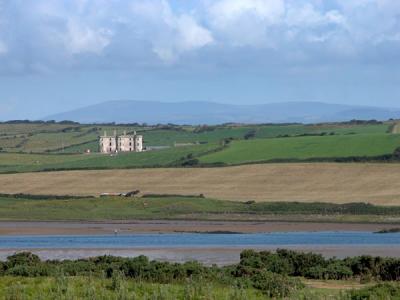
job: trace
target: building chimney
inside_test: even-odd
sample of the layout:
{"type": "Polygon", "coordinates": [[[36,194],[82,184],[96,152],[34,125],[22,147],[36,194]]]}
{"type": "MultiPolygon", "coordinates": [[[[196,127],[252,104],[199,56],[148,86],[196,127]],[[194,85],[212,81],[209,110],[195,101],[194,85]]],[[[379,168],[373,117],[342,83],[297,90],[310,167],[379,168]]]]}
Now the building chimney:
{"type": "Polygon", "coordinates": [[[117,134],[117,131],[115,129],[114,131],[114,136],[118,135],[117,134]]]}
{"type": "Polygon", "coordinates": [[[104,132],[104,137],[108,136],[107,135],[107,132],[105,130],[104,132]]]}
{"type": "Polygon", "coordinates": [[[125,137],[126,135],[126,131],[125,129],[123,133],[124,135],[125,137]]]}

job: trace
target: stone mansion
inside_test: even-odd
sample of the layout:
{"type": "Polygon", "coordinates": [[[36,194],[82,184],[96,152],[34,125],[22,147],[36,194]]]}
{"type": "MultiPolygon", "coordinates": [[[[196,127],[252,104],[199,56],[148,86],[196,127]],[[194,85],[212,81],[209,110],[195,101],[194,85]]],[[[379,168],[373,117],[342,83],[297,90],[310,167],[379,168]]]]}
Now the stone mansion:
{"type": "Polygon", "coordinates": [[[130,152],[143,152],[143,135],[136,135],[136,131],[131,135],[127,135],[125,130],[123,135],[117,136],[116,130],[113,135],[108,137],[105,131],[103,136],[100,136],[99,143],[101,153],[107,153],[130,152]]]}

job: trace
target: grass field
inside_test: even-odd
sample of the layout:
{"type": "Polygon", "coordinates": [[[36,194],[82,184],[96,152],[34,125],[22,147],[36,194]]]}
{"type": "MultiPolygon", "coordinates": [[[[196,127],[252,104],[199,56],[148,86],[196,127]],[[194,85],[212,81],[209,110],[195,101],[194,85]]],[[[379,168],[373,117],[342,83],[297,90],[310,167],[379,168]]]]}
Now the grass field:
{"type": "Polygon", "coordinates": [[[62,152],[73,153],[77,151],[81,153],[86,149],[90,149],[94,151],[98,151],[98,136],[107,130],[110,135],[116,128],[120,132],[124,131],[131,132],[137,130],[146,131],[149,127],[125,126],[112,126],[104,125],[100,126],[94,125],[65,124],[55,123],[43,123],[39,124],[31,123],[26,123],[6,124],[2,123],[0,126],[0,147],[3,151],[14,152],[36,153],[51,152],[62,152]],[[87,144],[89,147],[77,148],[83,144],[87,144]],[[89,143],[97,141],[95,147],[89,143]]]}
{"type": "Polygon", "coordinates": [[[202,153],[214,150],[219,146],[212,144],[206,144],[204,145],[190,146],[138,153],[121,153],[114,156],[98,154],[76,154],[72,155],[68,154],[36,154],[14,153],[0,153],[0,173],[11,172],[24,172],[50,170],[75,169],[94,169],[129,168],[163,166],[173,166],[186,158],[189,154],[196,156],[202,153]]]}
{"type": "Polygon", "coordinates": [[[231,126],[227,125],[203,127],[183,126],[161,126],[157,127],[141,126],[84,125],[76,124],[64,124],[44,123],[40,124],[28,123],[5,124],[0,123],[0,147],[3,151],[12,152],[40,153],[49,152],[82,153],[85,149],[98,152],[98,136],[106,131],[111,135],[115,129],[121,134],[124,130],[131,133],[135,130],[144,135],[145,146],[171,146],[177,143],[218,143],[224,139],[242,139],[250,134],[251,138],[271,138],[279,136],[293,136],[305,134],[334,134],[338,135],[355,134],[368,134],[385,133],[389,129],[390,123],[376,124],[344,124],[297,125],[241,125],[231,126]]]}
{"type": "Polygon", "coordinates": [[[256,139],[245,141],[234,141],[224,150],[201,157],[200,161],[206,163],[211,163],[220,162],[228,164],[235,164],[259,161],[265,161],[283,159],[296,159],[301,160],[315,158],[333,158],[360,157],[364,156],[369,157],[391,154],[396,148],[400,146],[400,135],[386,134],[361,134],[357,135],[308,136],[304,137],[288,138],[256,139]]]}
{"type": "MultiPolygon", "coordinates": [[[[0,279],[0,295],[1,299],[101,299],[146,299],[151,300],[155,299],[170,300],[182,299],[186,300],[191,299],[224,300],[256,300],[269,299],[259,291],[252,289],[241,289],[231,286],[224,286],[216,284],[210,284],[202,285],[194,283],[180,284],[166,284],[148,283],[135,280],[122,279],[119,287],[115,290],[112,279],[105,279],[81,276],[73,277],[40,277],[36,278],[7,276],[0,279]]],[[[345,291],[367,287],[369,286],[356,283],[331,280],[331,281],[315,281],[305,281],[307,287],[291,297],[284,299],[302,299],[317,300],[321,299],[332,300],[348,300],[349,298],[345,296],[345,291]]]]}
{"type": "Polygon", "coordinates": [[[261,162],[277,160],[290,160],[344,158],[351,156],[363,156],[367,157],[390,154],[400,145],[400,135],[385,132],[395,132],[395,125],[391,123],[375,123],[345,123],[304,125],[300,124],[286,125],[246,125],[194,126],[176,126],[172,125],[156,126],[136,126],[90,125],[50,123],[28,123],[0,124],[0,173],[27,172],[53,170],[104,169],[138,168],[143,167],[165,167],[215,163],[234,164],[261,162]],[[111,134],[114,130],[131,132],[137,131],[144,135],[145,146],[169,146],[169,149],[150,151],[142,153],[121,154],[117,156],[97,155],[98,147],[98,136],[107,131],[111,134]],[[89,148],[92,153],[88,155],[82,153],[89,148]],[[221,147],[227,140],[231,141],[226,147],[221,147]]]}
{"type": "MultiPolygon", "coordinates": [[[[148,283],[130,279],[121,279],[117,288],[114,287],[112,279],[104,279],[87,276],[79,277],[40,277],[36,278],[4,277],[0,279],[0,299],[7,299],[93,299],[115,300],[124,299],[141,299],[146,300],[161,299],[166,300],[185,299],[215,299],[228,300],[232,299],[243,300],[247,299],[251,300],[266,299],[262,293],[253,289],[238,289],[233,287],[214,284],[201,285],[193,283],[183,284],[166,284],[148,283]]],[[[306,293],[315,293],[313,289],[306,293]]],[[[323,294],[323,290],[317,294],[323,294]]]]}
{"type": "MultiPolygon", "coordinates": [[[[77,299],[143,299],[151,300],[155,299],[170,300],[182,299],[183,300],[193,299],[224,300],[255,300],[270,299],[261,292],[251,288],[240,288],[232,286],[212,283],[204,284],[193,282],[188,282],[185,284],[169,284],[151,283],[130,279],[120,279],[117,288],[114,280],[110,279],[87,276],[65,277],[67,276],[49,277],[19,277],[5,276],[0,279],[0,298],[3,299],[77,299]]],[[[345,282],[332,280],[328,281],[305,281],[307,287],[299,291],[295,295],[284,298],[287,299],[308,299],[312,300],[323,299],[330,300],[348,299],[345,295],[345,291],[354,290],[364,288],[370,286],[348,281],[345,282]]]]}
{"type": "Polygon", "coordinates": [[[70,194],[77,195],[97,195],[107,192],[126,192],[138,189],[143,193],[194,195],[204,194],[208,198],[245,201],[249,200],[266,201],[294,201],[313,202],[317,201],[338,203],[353,202],[368,202],[380,205],[400,205],[400,182],[397,177],[400,172],[400,164],[377,164],[298,163],[294,164],[270,164],[248,165],[220,168],[180,168],[116,170],[68,171],[13,174],[0,174],[0,193],[14,193],[64,195],[70,194]]]}
{"type": "Polygon", "coordinates": [[[208,220],[212,219],[227,220],[235,219],[246,220],[276,220],[278,215],[280,220],[302,221],[307,220],[335,222],[345,221],[350,222],[369,222],[392,223],[400,221],[400,206],[393,207],[358,204],[305,203],[279,202],[250,203],[218,200],[196,197],[175,196],[165,197],[159,197],[155,196],[138,198],[113,197],[67,199],[55,199],[50,197],[45,199],[32,199],[27,196],[20,198],[16,198],[9,196],[0,196],[0,220],[7,221],[15,220],[20,221],[85,221],[138,220],[164,220],[168,219],[191,220],[208,220]]]}

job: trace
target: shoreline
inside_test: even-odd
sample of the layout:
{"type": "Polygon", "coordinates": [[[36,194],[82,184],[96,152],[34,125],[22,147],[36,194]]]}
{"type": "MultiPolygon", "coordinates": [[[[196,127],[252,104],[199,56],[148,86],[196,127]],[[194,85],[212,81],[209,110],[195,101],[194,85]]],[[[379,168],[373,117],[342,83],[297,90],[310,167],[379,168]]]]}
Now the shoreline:
{"type": "MultiPolygon", "coordinates": [[[[90,222],[60,221],[0,221],[0,236],[25,236],[56,235],[60,236],[71,235],[108,235],[112,234],[125,235],[132,234],[205,233],[211,234],[219,232],[243,233],[247,234],[258,233],[342,231],[353,231],[374,232],[388,227],[388,224],[355,223],[290,222],[276,221],[271,222],[251,221],[253,222],[217,221],[148,220],[131,220],[129,221],[104,221],[90,222]]],[[[207,265],[227,265],[239,262],[241,250],[248,249],[274,251],[279,248],[318,253],[326,257],[337,257],[342,258],[350,256],[369,255],[387,257],[400,257],[400,245],[331,245],[276,245],[254,246],[190,246],[186,247],[168,246],[163,247],[155,246],[122,247],[120,248],[111,246],[94,248],[48,248],[34,247],[22,248],[6,248],[0,249],[0,260],[4,260],[9,256],[17,252],[28,251],[38,255],[42,259],[56,259],[60,260],[85,258],[106,255],[129,257],[144,255],[152,260],[156,260],[182,263],[188,261],[195,260],[207,265]]]]}
{"type": "Polygon", "coordinates": [[[143,247],[131,248],[63,248],[53,248],[55,249],[39,248],[17,249],[16,248],[4,249],[0,249],[0,261],[4,261],[9,256],[22,251],[28,251],[37,255],[43,260],[58,260],[77,259],[108,255],[126,257],[134,257],[143,255],[152,260],[164,261],[182,263],[195,260],[206,265],[211,265],[215,264],[220,266],[234,264],[240,262],[240,252],[246,249],[252,249],[258,251],[274,251],[277,249],[286,249],[304,252],[311,252],[322,255],[327,258],[337,257],[342,258],[363,255],[367,255],[385,257],[400,257],[400,245],[393,247],[393,245],[387,247],[374,245],[354,245],[350,246],[346,245],[323,245],[319,246],[311,245],[280,245],[279,247],[270,245],[272,246],[242,247],[198,247],[178,248],[174,247],[168,248],[143,247]]]}
{"type": "Polygon", "coordinates": [[[89,222],[85,221],[0,221],[0,235],[4,236],[11,235],[91,235],[113,234],[115,233],[122,234],[153,233],[207,233],[211,234],[220,232],[231,233],[259,233],[282,232],[306,232],[329,231],[365,231],[374,232],[389,228],[395,225],[376,223],[342,223],[316,222],[264,221],[201,221],[179,220],[127,220],[125,221],[93,221],[89,222]]]}

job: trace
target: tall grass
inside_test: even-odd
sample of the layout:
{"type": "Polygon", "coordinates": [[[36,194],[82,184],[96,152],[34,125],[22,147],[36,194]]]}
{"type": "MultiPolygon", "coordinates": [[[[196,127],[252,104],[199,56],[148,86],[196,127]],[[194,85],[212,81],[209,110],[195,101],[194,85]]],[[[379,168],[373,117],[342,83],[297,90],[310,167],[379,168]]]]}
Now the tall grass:
{"type": "Polygon", "coordinates": [[[213,300],[254,300],[265,299],[264,295],[252,289],[242,289],[231,286],[220,286],[212,283],[202,282],[188,282],[184,284],[165,284],[145,283],[138,281],[121,278],[118,279],[118,286],[114,286],[115,282],[114,279],[105,279],[89,277],[64,277],[60,283],[59,278],[46,277],[37,279],[29,278],[7,277],[0,279],[0,298],[9,300],[48,299],[54,299],[67,300],[76,299],[105,300],[115,299],[116,300],[129,300],[133,299],[148,300],[198,300],[202,299],[213,300]]]}

